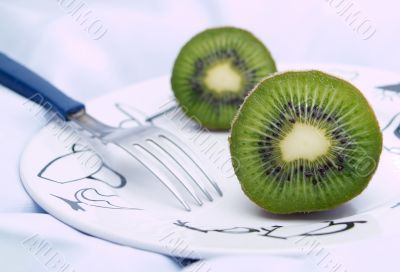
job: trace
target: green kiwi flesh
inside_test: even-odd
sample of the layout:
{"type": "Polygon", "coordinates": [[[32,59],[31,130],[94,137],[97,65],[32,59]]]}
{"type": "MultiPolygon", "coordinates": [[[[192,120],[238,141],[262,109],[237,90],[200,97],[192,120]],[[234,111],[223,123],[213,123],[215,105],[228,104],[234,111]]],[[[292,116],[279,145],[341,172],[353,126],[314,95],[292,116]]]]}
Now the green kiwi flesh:
{"type": "Polygon", "coordinates": [[[278,74],[266,78],[257,85],[244,101],[233,122],[230,139],[230,149],[235,172],[246,195],[259,206],[273,213],[285,214],[299,212],[308,212],[332,209],[360,194],[367,186],[377,167],[382,149],[382,135],[375,115],[367,101],[359,90],[348,82],[319,71],[298,71],[278,74]]]}
{"type": "Polygon", "coordinates": [[[237,110],[247,94],[262,78],[276,71],[275,63],[265,45],[249,32],[241,29],[230,27],[207,29],[193,37],[181,50],[174,64],[171,82],[173,90],[178,102],[182,107],[184,112],[205,127],[217,130],[228,130],[237,110]]]}

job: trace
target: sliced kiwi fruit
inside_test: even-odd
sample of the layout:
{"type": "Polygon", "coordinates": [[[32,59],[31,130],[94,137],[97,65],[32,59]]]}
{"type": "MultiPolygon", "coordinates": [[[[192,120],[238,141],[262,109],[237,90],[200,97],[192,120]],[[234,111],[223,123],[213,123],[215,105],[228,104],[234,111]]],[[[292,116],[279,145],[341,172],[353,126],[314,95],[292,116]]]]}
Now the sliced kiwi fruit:
{"type": "Polygon", "coordinates": [[[377,167],[382,147],[382,138],[379,126],[373,111],[367,101],[359,90],[348,82],[319,71],[298,71],[278,74],[268,77],[255,87],[245,100],[233,122],[230,139],[230,148],[234,168],[243,190],[250,199],[261,207],[271,212],[284,214],[288,213],[317,211],[331,209],[355,197],[365,189],[377,167]]]}
{"type": "Polygon", "coordinates": [[[249,32],[241,29],[230,27],[207,29],[193,37],[181,50],[174,64],[171,82],[174,93],[179,103],[188,115],[205,127],[217,130],[228,130],[233,118],[247,93],[264,77],[276,71],[275,63],[265,45],[249,32]]]}

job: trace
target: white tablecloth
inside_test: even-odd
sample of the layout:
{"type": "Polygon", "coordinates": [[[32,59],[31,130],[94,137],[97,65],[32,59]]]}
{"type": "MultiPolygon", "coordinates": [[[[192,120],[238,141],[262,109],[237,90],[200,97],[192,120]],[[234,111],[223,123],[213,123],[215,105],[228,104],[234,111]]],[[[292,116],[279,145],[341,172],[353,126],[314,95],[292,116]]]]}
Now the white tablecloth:
{"type": "MultiPolygon", "coordinates": [[[[395,0],[380,1],[344,1],[343,5],[351,5],[377,32],[368,40],[341,15],[339,3],[343,0],[285,1],[246,0],[182,1],[177,0],[131,1],[79,1],[104,24],[105,35],[97,40],[80,25],[77,20],[65,7],[72,0],[34,1],[0,1],[0,50],[38,72],[73,97],[85,101],[129,84],[152,77],[170,73],[173,62],[180,48],[191,36],[205,28],[218,25],[232,25],[248,29],[267,44],[278,63],[287,62],[330,62],[363,65],[400,71],[400,56],[398,49],[400,42],[400,18],[397,11],[400,6],[395,0]]],[[[24,146],[41,126],[37,119],[24,110],[21,98],[0,86],[0,124],[0,164],[2,188],[0,192],[0,271],[74,271],[143,271],[210,271],[274,271],[332,271],[317,264],[310,258],[301,253],[297,256],[223,257],[209,260],[198,270],[195,263],[184,268],[180,262],[164,256],[117,245],[88,236],[72,229],[47,214],[34,203],[25,192],[19,180],[18,171],[18,160],[24,146]],[[50,243],[51,253],[63,258],[64,270],[58,270],[55,258],[49,261],[48,256],[37,256],[30,251],[30,239],[35,239],[35,235],[50,243]]],[[[396,271],[396,255],[399,251],[398,236],[390,236],[357,242],[346,248],[335,248],[330,251],[340,262],[349,271],[375,271],[380,268],[389,271],[396,271]]]]}

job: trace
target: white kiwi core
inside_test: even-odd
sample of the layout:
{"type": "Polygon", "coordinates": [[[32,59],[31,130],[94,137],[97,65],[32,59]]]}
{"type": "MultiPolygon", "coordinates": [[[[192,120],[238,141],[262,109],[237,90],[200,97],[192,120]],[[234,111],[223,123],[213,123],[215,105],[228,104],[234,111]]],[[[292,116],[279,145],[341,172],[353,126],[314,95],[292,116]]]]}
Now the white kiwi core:
{"type": "Polygon", "coordinates": [[[209,89],[219,94],[225,92],[239,93],[242,90],[243,80],[241,73],[230,64],[230,62],[220,62],[208,68],[205,74],[204,82],[209,89]]]}
{"type": "Polygon", "coordinates": [[[302,159],[313,161],[319,157],[327,153],[331,145],[331,142],[327,136],[325,130],[313,126],[308,124],[299,123],[295,123],[290,131],[283,139],[279,144],[282,156],[282,159],[286,162],[290,162],[295,160],[302,159]]]}

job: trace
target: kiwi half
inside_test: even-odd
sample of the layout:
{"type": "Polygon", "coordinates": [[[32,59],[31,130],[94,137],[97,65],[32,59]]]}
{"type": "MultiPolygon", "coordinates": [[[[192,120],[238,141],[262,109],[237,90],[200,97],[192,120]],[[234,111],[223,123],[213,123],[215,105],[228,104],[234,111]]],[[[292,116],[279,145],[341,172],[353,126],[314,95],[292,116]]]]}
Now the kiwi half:
{"type": "Polygon", "coordinates": [[[318,71],[300,71],[277,74],[266,79],[256,86],[243,103],[232,125],[230,140],[230,148],[234,168],[243,190],[250,199],[261,207],[273,213],[307,212],[331,209],[355,197],[365,189],[377,167],[382,148],[382,137],[375,115],[367,101],[358,89],[346,81],[318,71]]]}
{"type": "Polygon", "coordinates": [[[264,77],[276,71],[276,67],[269,51],[258,39],[249,32],[241,29],[230,27],[207,29],[193,37],[181,50],[174,64],[171,82],[174,93],[184,112],[205,127],[212,129],[229,129],[233,118],[248,92],[264,77]]]}

